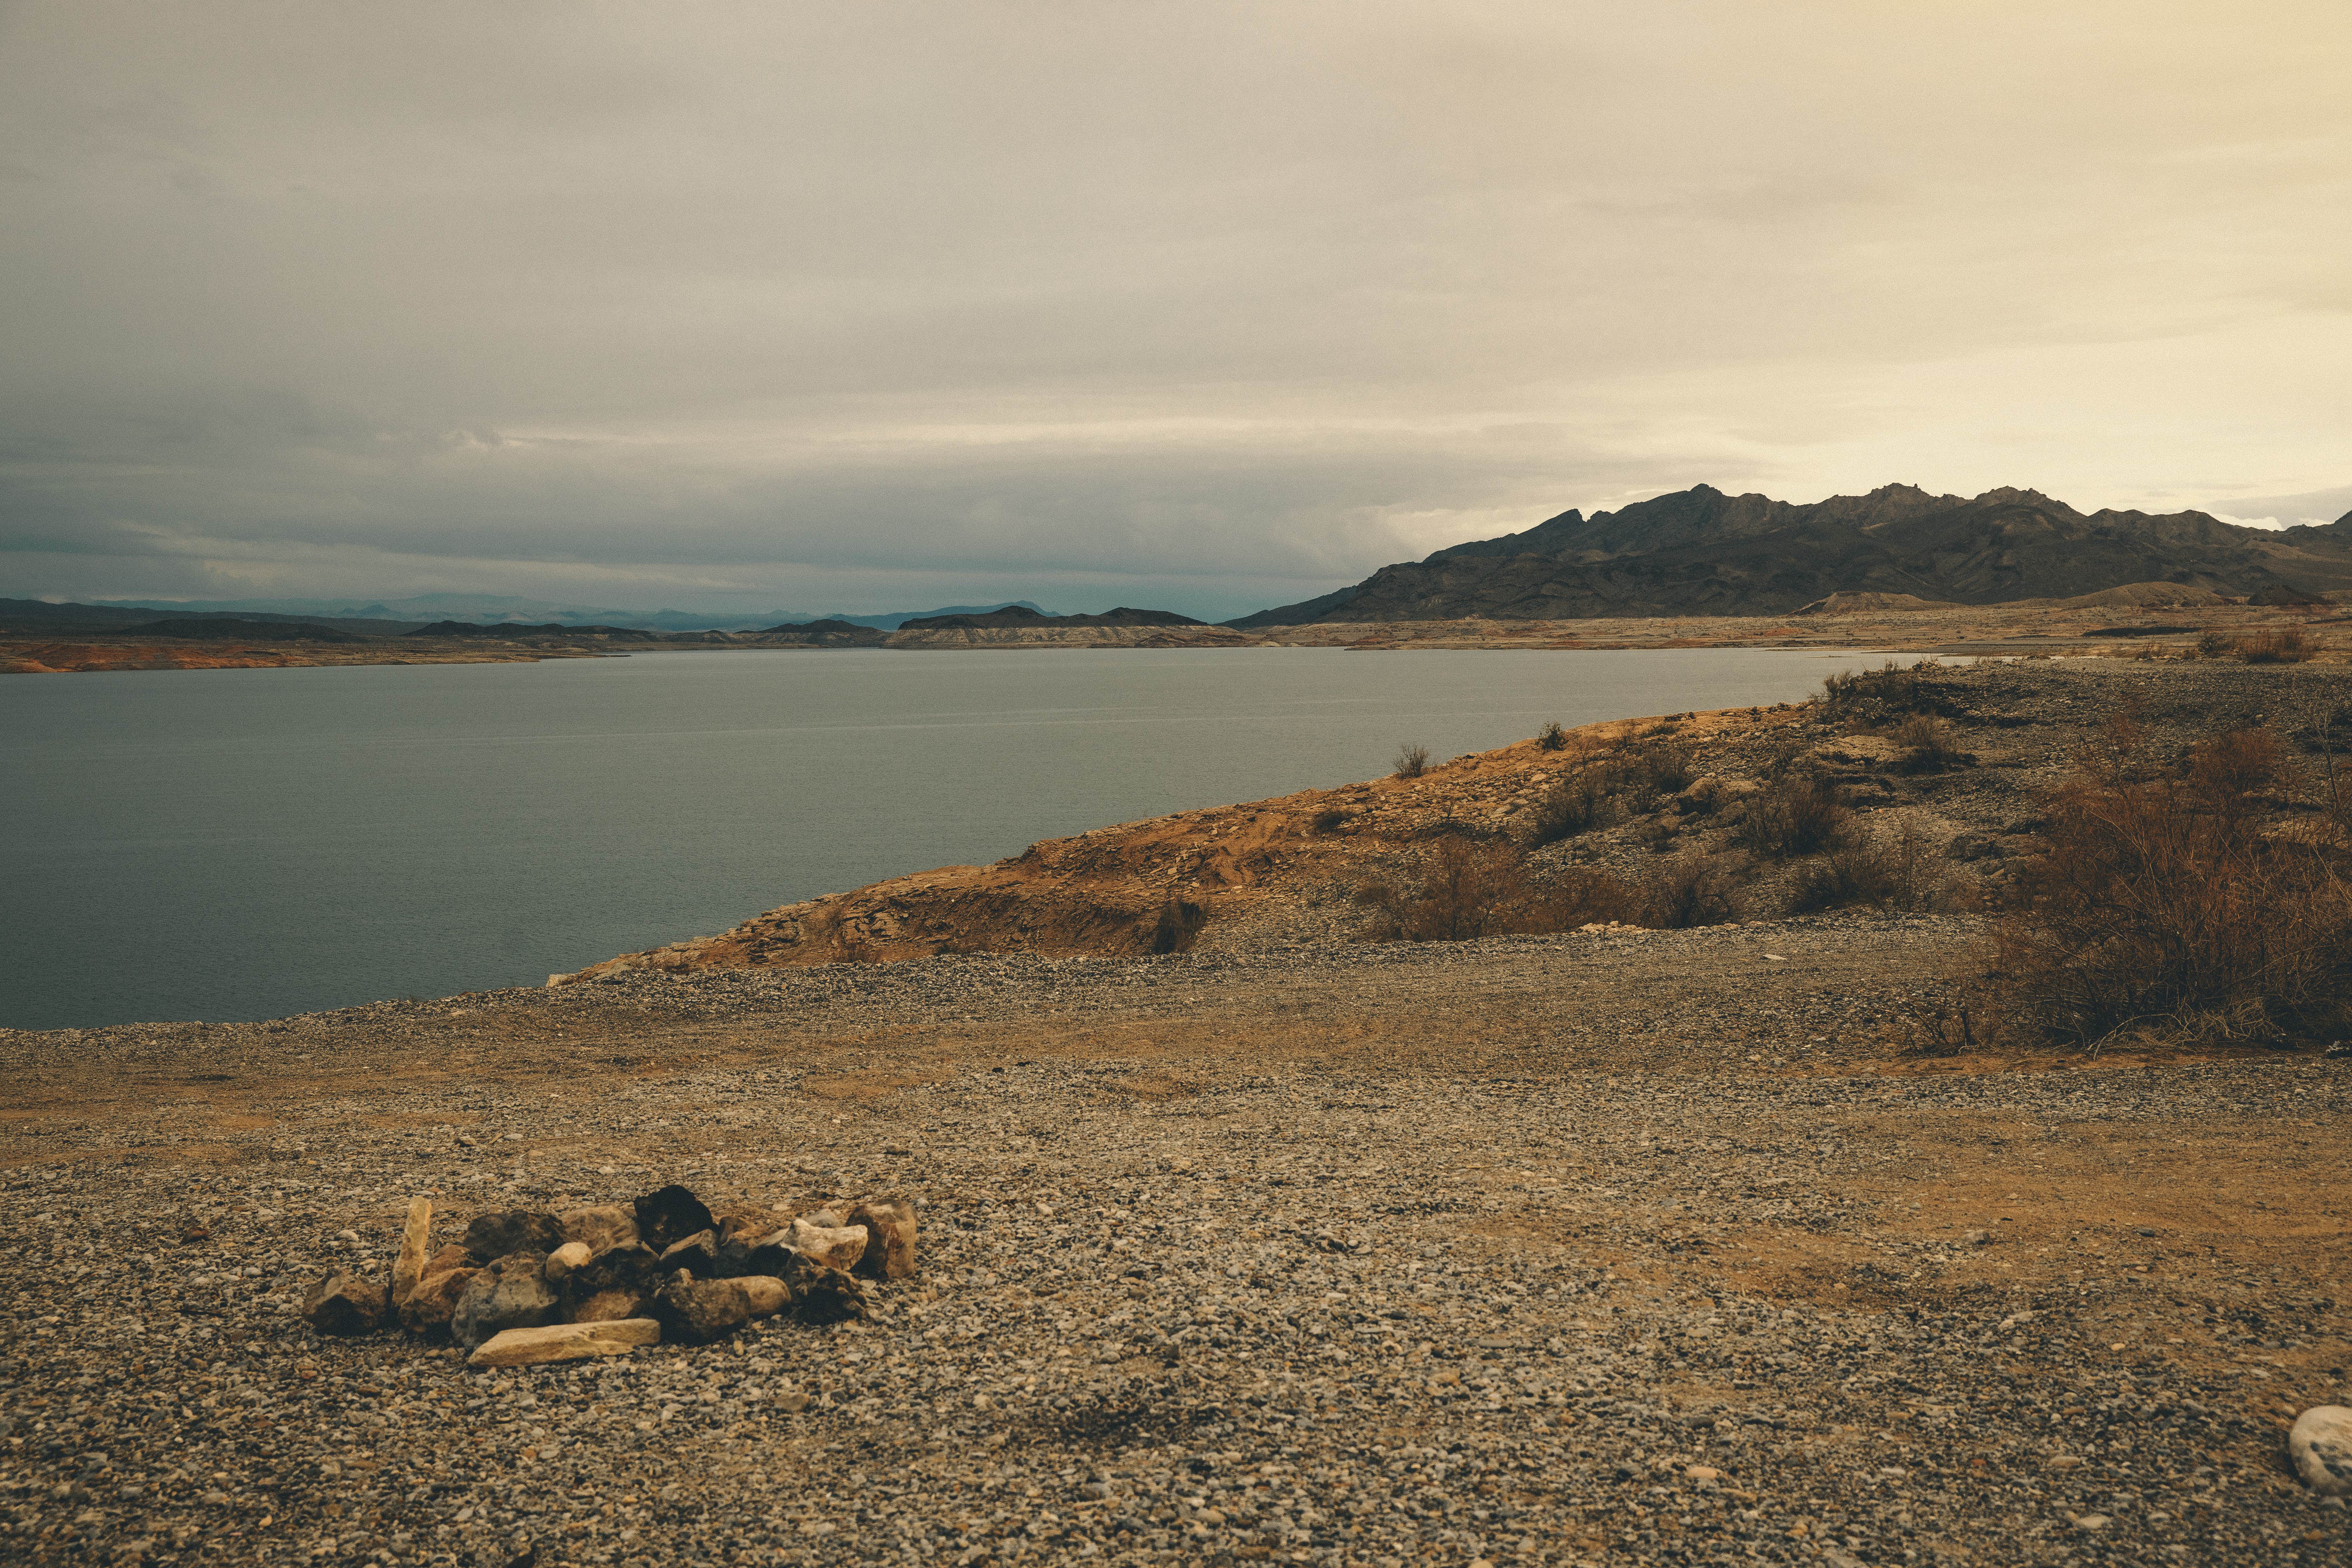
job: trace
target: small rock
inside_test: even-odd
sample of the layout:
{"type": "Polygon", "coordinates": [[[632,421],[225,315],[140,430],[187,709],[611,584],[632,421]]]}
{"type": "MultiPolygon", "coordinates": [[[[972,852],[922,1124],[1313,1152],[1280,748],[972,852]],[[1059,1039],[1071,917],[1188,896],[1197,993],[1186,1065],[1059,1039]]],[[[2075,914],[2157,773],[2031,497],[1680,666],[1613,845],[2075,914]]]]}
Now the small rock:
{"type": "Polygon", "coordinates": [[[390,1301],[395,1309],[405,1302],[420,1279],[429,1247],[433,1207],[430,1198],[417,1195],[409,1204],[401,1245],[392,1270],[390,1301]]]}
{"type": "Polygon", "coordinates": [[[827,1268],[847,1272],[856,1267],[868,1244],[869,1233],[865,1226],[825,1226],[813,1223],[806,1217],[795,1219],[791,1227],[790,1246],[795,1250],[827,1268]]]}
{"type": "Polygon", "coordinates": [[[738,1280],[698,1280],[683,1270],[664,1283],[655,1294],[653,1311],[672,1340],[689,1344],[713,1343],[740,1329],[751,1317],[750,1297],[738,1280]]]}
{"type": "Polygon", "coordinates": [[[397,1309],[400,1324],[411,1333],[436,1339],[446,1332],[457,1304],[478,1270],[463,1247],[453,1244],[443,1248],[422,1267],[417,1283],[397,1309]]]}
{"type": "Polygon", "coordinates": [[[868,1302],[859,1283],[852,1275],[803,1258],[796,1273],[785,1280],[792,1289],[797,1320],[817,1325],[866,1317],[868,1302]]]}
{"type": "Polygon", "coordinates": [[[652,1319],[634,1319],[512,1329],[501,1331],[477,1349],[467,1359],[467,1365],[480,1368],[509,1367],[628,1353],[635,1347],[660,1342],[661,1325],[652,1319]]]}
{"type": "Polygon", "coordinates": [[[715,1231],[707,1229],[678,1240],[661,1252],[659,1259],[660,1271],[667,1274],[682,1268],[706,1278],[716,1276],[720,1249],[715,1231]]]}
{"type": "Polygon", "coordinates": [[[2094,1533],[2106,1530],[2111,1521],[2109,1517],[2102,1514],[2091,1513],[2080,1516],[2074,1521],[2076,1530],[2087,1533],[2094,1533]]]}
{"type": "Polygon", "coordinates": [[[789,1286],[780,1278],[747,1275],[731,1280],[744,1292],[750,1315],[755,1318],[772,1316],[793,1304],[793,1294],[789,1286]]]}
{"type": "Polygon", "coordinates": [[[617,1205],[587,1206],[564,1212],[558,1219],[564,1243],[584,1242],[592,1252],[603,1252],[613,1247],[635,1245],[639,1239],[636,1223],[630,1210],[617,1205]]]}
{"type": "Polygon", "coordinates": [[[589,1262],[593,1255],[593,1249],[585,1241],[567,1241],[547,1255],[543,1267],[544,1275],[551,1284],[559,1283],[574,1269],[589,1262]]]}
{"type": "Polygon", "coordinates": [[[2322,1405],[2305,1410],[2288,1435],[2289,1458],[2297,1475],[2313,1491],[2327,1497],[2352,1496],[2352,1408],[2339,1405],[2322,1405]]]}
{"type": "Polygon", "coordinates": [[[710,1211],[688,1189],[674,1184],[635,1200],[633,1206],[639,1240],[658,1252],[688,1237],[715,1227],[710,1211]]]}
{"type": "Polygon", "coordinates": [[[1960,1239],[1963,1244],[1970,1246],[1980,1247],[1991,1244],[1994,1238],[1991,1233],[1983,1229],[1971,1229],[1963,1233],[1960,1239]]]}
{"type": "Polygon", "coordinates": [[[384,1287],[338,1268],[326,1274],[306,1292],[300,1310],[305,1321],[320,1333],[345,1337],[370,1332],[382,1325],[387,1310],[384,1287]]]}
{"type": "Polygon", "coordinates": [[[477,1263],[486,1263],[520,1253],[541,1258],[563,1243],[562,1227],[554,1215],[522,1209],[480,1215],[468,1224],[464,1239],[465,1248],[477,1263]]]}
{"type": "Polygon", "coordinates": [[[854,1205],[846,1218],[850,1228],[862,1226],[868,1231],[868,1242],[854,1271],[873,1278],[898,1279],[911,1278],[916,1271],[917,1222],[911,1205],[897,1200],[870,1200],[854,1205]]]}
{"type": "Polygon", "coordinates": [[[529,1253],[518,1253],[494,1260],[473,1276],[458,1300],[450,1320],[451,1335],[460,1343],[472,1349],[508,1329],[541,1326],[555,1321],[562,1304],[543,1276],[541,1257],[529,1253]]]}

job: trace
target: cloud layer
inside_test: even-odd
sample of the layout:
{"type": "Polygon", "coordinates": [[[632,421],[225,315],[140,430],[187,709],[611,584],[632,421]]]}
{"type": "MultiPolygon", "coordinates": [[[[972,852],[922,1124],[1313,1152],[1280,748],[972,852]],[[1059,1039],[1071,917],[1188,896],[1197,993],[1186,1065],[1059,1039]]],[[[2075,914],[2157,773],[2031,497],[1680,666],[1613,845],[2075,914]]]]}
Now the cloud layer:
{"type": "Polygon", "coordinates": [[[1219,616],[1307,595],[1431,547],[1699,481],[1804,500],[1899,479],[1954,492],[2026,484],[2076,502],[2271,515],[2352,481],[2352,110],[2337,79],[2352,25],[2341,5],[120,5],[83,0],[0,9],[0,594],[251,595],[487,590],[616,604],[866,608],[1020,595],[1074,609],[1140,602],[1219,616]]]}

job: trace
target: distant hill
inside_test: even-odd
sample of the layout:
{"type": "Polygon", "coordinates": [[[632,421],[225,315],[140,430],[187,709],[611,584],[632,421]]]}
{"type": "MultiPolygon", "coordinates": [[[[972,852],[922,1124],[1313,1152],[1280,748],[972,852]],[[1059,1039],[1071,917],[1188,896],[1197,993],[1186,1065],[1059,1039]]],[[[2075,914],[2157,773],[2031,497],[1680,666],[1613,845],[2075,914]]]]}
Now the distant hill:
{"type": "Polygon", "coordinates": [[[1969,605],[2072,596],[2129,585],[2168,583],[2242,598],[2269,590],[2310,595],[2352,587],[2352,513],[2332,524],[2273,531],[2236,526],[2195,510],[2166,515],[2105,510],[2088,515],[2034,491],[2002,488],[1969,500],[1893,484],[1864,495],[1799,505],[1701,486],[1588,517],[1572,509],[1517,534],[1447,547],[1419,562],[1389,565],[1350,589],[1229,621],[1231,626],[1465,618],[1550,619],[1707,615],[1784,615],[1839,594],[1894,595],[1969,605]]]}
{"type": "Polygon", "coordinates": [[[404,634],[410,637],[469,637],[481,639],[515,641],[537,639],[593,637],[644,643],[663,641],[661,633],[642,628],[556,623],[534,625],[499,623],[486,625],[461,621],[445,621],[425,626],[404,634]]]}
{"type": "Polygon", "coordinates": [[[881,628],[835,618],[822,618],[803,623],[790,623],[761,628],[761,636],[788,637],[817,647],[880,647],[887,641],[888,633],[881,628]]]}
{"type": "Polygon", "coordinates": [[[979,614],[954,613],[907,619],[898,629],[911,631],[1019,627],[1176,626],[1202,626],[1205,623],[1176,613],[1120,606],[1101,614],[1054,616],[1040,613],[1033,606],[1014,605],[979,614]]]}
{"type": "Polygon", "coordinates": [[[348,619],[263,613],[190,612],[180,606],[162,615],[152,608],[0,598],[0,627],[42,634],[135,634],[144,636],[264,637],[260,627],[310,627],[312,632],[295,634],[301,640],[335,640],[337,636],[363,637],[394,636],[412,630],[414,623],[369,619],[348,619]],[[170,632],[158,629],[167,624],[183,629],[170,632]],[[245,630],[198,629],[242,626],[245,630]]]}

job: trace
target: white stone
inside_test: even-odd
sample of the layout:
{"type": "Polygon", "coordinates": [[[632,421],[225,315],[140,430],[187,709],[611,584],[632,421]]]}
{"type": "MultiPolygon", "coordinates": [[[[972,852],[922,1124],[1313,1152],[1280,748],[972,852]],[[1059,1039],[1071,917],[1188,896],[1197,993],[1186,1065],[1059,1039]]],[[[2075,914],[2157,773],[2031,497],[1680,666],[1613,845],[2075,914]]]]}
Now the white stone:
{"type": "Polygon", "coordinates": [[[660,1342],[660,1324],[653,1319],[627,1319],[583,1323],[558,1324],[506,1330],[486,1342],[468,1358],[468,1365],[482,1368],[509,1367],[560,1361],[623,1354],[638,1346],[660,1342]]]}
{"type": "Polygon", "coordinates": [[[2327,1497],[2352,1496],[2352,1408],[2339,1405],[2316,1406],[2304,1412],[2290,1431],[2288,1446],[2291,1461],[2299,1478],[2314,1491],[2327,1497]]]}
{"type": "Polygon", "coordinates": [[[593,1256],[593,1250],[585,1241],[572,1241],[560,1246],[547,1256],[543,1268],[546,1279],[551,1283],[559,1281],[573,1270],[588,1263],[593,1256]]]}
{"type": "Polygon", "coordinates": [[[414,1292],[430,1252],[430,1235],[433,1206],[429,1197],[416,1196],[407,1205],[404,1234],[392,1272],[390,1300],[394,1310],[405,1303],[414,1292]]]}
{"type": "Polygon", "coordinates": [[[868,1242],[868,1231],[862,1226],[833,1227],[814,1224],[804,1217],[794,1220],[791,1227],[789,1246],[804,1256],[845,1273],[854,1269],[868,1242]]]}

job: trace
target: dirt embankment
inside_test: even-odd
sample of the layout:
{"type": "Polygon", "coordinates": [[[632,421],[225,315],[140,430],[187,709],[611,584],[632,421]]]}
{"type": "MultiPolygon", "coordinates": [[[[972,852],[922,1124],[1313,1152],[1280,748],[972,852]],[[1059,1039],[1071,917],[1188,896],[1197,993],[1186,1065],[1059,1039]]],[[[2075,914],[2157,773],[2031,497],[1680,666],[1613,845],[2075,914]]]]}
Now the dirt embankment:
{"type": "Polygon", "coordinates": [[[1040,844],[992,866],[941,868],[772,910],[719,935],[616,958],[556,980],[583,980],[612,973],[883,962],[968,952],[1116,956],[1361,940],[1370,918],[1354,896],[1368,884],[1411,885],[1442,836],[1533,843],[1528,867],[1538,876],[1599,869],[1634,888],[1698,865],[1720,873],[1739,916],[1766,919],[1789,912],[1807,857],[1750,853],[1741,802],[1794,765],[1823,782],[1858,834],[1884,842],[1906,833],[1927,853],[1936,907],[1977,908],[2032,844],[2042,797],[2118,706],[2139,710],[2158,745],[2179,748],[2217,729],[2267,721],[2298,731],[2307,708],[2340,704],[2350,682],[2338,668],[2077,659],[1947,667],[1927,676],[1951,754],[1924,769],[1886,714],[1811,704],[1616,721],[1568,731],[1558,750],[1530,741],[1434,764],[1420,778],[1395,777],[1107,827],[1040,844]],[[1536,816],[1559,783],[1596,758],[1670,752],[1684,775],[1675,788],[1621,807],[1592,829],[1540,845],[1536,816]]]}

